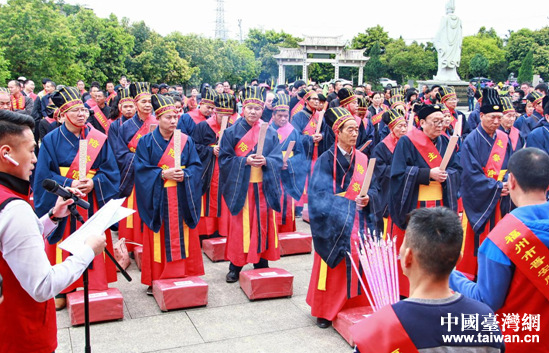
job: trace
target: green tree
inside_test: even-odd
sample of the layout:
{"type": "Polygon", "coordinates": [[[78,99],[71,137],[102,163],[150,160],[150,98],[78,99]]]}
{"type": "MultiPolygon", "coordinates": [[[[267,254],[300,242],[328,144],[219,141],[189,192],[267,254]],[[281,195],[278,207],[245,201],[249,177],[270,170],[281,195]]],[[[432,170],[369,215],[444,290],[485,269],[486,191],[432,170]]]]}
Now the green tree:
{"type": "Polygon", "coordinates": [[[532,82],[533,77],[534,73],[533,60],[533,54],[532,50],[530,50],[525,57],[519,70],[518,77],[518,79],[517,77],[518,82],[532,82]]]}
{"type": "Polygon", "coordinates": [[[4,5],[0,5],[0,47],[5,49],[5,58],[10,61],[12,76],[23,75],[37,82],[43,77],[48,77],[60,82],[74,82],[82,76],[83,69],[76,60],[78,41],[69,28],[67,18],[61,13],[53,2],[44,0],[10,0],[4,5]]]}
{"type": "Polygon", "coordinates": [[[404,82],[410,79],[429,79],[436,71],[437,67],[436,56],[432,44],[421,45],[414,41],[410,45],[406,45],[403,39],[400,38],[393,41],[387,45],[385,52],[381,59],[382,63],[387,67],[391,77],[397,78],[399,82],[404,82]]]}
{"type": "Polygon", "coordinates": [[[488,60],[489,64],[488,68],[486,72],[488,76],[495,81],[502,81],[506,80],[508,74],[507,67],[507,63],[505,57],[505,49],[503,48],[501,39],[492,37],[492,36],[481,33],[473,36],[467,36],[463,38],[462,46],[461,61],[458,71],[460,76],[463,80],[473,77],[471,70],[471,61],[475,55],[480,54],[488,60]]]}
{"type": "Polygon", "coordinates": [[[370,58],[364,68],[364,73],[367,81],[370,82],[374,86],[378,88],[379,86],[379,79],[385,75],[385,67],[382,63],[380,59],[381,52],[379,43],[375,42],[369,53],[370,58]]]}
{"type": "Polygon", "coordinates": [[[528,52],[532,50],[533,56],[533,60],[534,74],[539,74],[547,80],[549,76],[549,27],[545,27],[541,29],[534,31],[527,29],[522,29],[515,32],[511,32],[506,47],[506,59],[508,62],[510,72],[517,73],[528,52]]]}
{"type": "Polygon", "coordinates": [[[478,77],[482,76],[486,76],[488,72],[489,62],[490,61],[481,54],[477,54],[471,59],[470,66],[470,71],[473,76],[478,77]]]}
{"type": "Polygon", "coordinates": [[[374,27],[367,28],[364,33],[360,33],[352,39],[351,44],[351,48],[356,49],[366,49],[366,53],[369,53],[376,42],[380,47],[380,49],[384,49],[392,40],[382,26],[378,25],[374,27]]]}
{"type": "Polygon", "coordinates": [[[11,76],[9,69],[10,62],[5,57],[3,48],[0,48],[0,85],[4,86],[5,85],[6,85],[11,76]]]}

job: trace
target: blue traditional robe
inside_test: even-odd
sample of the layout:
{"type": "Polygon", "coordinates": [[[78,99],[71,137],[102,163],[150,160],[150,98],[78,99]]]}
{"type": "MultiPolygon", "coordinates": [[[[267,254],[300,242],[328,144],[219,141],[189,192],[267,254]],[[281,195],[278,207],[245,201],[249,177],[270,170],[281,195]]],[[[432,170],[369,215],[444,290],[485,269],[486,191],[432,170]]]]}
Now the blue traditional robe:
{"type": "Polygon", "coordinates": [[[531,131],[527,138],[527,147],[535,147],[540,149],[549,154],[549,122],[545,119],[540,120],[538,124],[535,129],[531,131]]]}
{"type": "Polygon", "coordinates": [[[180,129],[182,133],[184,133],[188,135],[189,136],[193,136],[194,131],[197,125],[193,120],[189,114],[190,113],[185,113],[180,117],[177,125],[177,129],[180,129]]]}
{"type": "MultiPolygon", "coordinates": [[[[395,149],[391,166],[390,197],[389,205],[390,215],[394,223],[401,229],[405,229],[407,214],[418,207],[418,198],[420,185],[430,185],[430,167],[407,135],[400,138],[395,149]]],[[[462,168],[455,152],[451,158],[446,170],[448,174],[447,180],[442,183],[443,205],[457,212],[458,203],[457,205],[458,194],[461,178],[462,168]]],[[[446,137],[441,135],[435,139],[434,143],[441,159],[444,155],[449,141],[446,137]]]]}

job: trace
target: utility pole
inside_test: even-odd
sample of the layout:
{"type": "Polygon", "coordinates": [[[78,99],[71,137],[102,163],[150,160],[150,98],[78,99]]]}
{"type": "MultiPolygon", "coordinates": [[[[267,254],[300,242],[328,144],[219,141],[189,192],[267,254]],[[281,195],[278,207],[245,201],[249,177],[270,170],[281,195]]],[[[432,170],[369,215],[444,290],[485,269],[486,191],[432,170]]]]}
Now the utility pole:
{"type": "Polygon", "coordinates": [[[239,32],[240,38],[240,43],[244,42],[243,41],[242,30],[242,19],[238,19],[239,32]]]}

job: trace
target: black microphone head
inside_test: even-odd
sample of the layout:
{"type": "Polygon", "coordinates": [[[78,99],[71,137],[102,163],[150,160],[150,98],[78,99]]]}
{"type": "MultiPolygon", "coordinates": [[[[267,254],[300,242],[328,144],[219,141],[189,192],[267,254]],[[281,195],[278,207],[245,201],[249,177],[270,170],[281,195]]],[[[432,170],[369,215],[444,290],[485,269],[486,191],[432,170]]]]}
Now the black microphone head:
{"type": "Polygon", "coordinates": [[[42,183],[42,187],[47,191],[53,193],[57,190],[59,186],[57,182],[51,179],[44,179],[42,183]]]}

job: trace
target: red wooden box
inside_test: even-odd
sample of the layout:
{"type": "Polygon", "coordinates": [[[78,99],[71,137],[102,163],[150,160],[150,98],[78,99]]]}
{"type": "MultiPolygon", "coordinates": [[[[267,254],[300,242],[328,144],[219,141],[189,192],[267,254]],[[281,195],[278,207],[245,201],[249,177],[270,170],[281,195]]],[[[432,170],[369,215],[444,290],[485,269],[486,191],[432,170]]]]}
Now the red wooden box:
{"type": "Polygon", "coordinates": [[[285,270],[276,268],[264,268],[262,269],[255,269],[241,272],[239,279],[240,286],[250,300],[269,298],[284,297],[291,296],[293,293],[293,275],[285,270]]]}
{"type": "Polygon", "coordinates": [[[134,249],[134,256],[136,264],[139,270],[141,270],[142,263],[143,247],[144,246],[136,246],[134,249]]]}
{"type": "Polygon", "coordinates": [[[218,237],[214,238],[204,239],[202,243],[202,248],[204,253],[210,260],[214,262],[221,261],[225,261],[225,253],[227,238],[225,237],[218,237]]]}
{"type": "Polygon", "coordinates": [[[157,303],[162,311],[208,305],[208,284],[199,277],[184,277],[186,278],[166,279],[153,281],[153,295],[157,303]]]}
{"type": "Polygon", "coordinates": [[[351,331],[351,327],[360,321],[363,320],[374,313],[371,307],[367,306],[368,307],[358,307],[346,309],[338,313],[337,317],[333,320],[332,324],[334,328],[350,345],[354,347],[354,342],[352,338],[351,331]]]}
{"type": "MultiPolygon", "coordinates": [[[[89,300],[90,322],[97,322],[123,319],[124,315],[123,308],[123,297],[120,291],[116,288],[111,288],[101,291],[89,291],[89,300]]],[[[85,319],[84,300],[84,293],[82,289],[78,291],[67,294],[67,307],[72,326],[84,324],[85,319]]]]}
{"type": "Polygon", "coordinates": [[[308,209],[304,209],[302,212],[302,218],[304,222],[309,223],[310,221],[309,213],[308,209]]]}
{"type": "Polygon", "coordinates": [[[279,233],[280,251],[280,256],[288,255],[308,253],[312,253],[312,238],[311,234],[309,234],[298,232],[290,232],[286,233],[279,233]]]}

